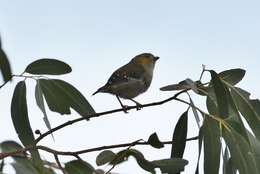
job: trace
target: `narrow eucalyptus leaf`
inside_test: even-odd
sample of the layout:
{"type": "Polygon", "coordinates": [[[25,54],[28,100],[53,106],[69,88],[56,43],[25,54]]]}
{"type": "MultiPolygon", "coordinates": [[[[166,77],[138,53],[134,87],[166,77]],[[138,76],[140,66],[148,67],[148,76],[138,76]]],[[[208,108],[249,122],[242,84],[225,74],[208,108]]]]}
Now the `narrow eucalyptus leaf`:
{"type": "Polygon", "coordinates": [[[2,173],[5,163],[4,159],[0,161],[0,174],[2,173]]]}
{"type": "Polygon", "coordinates": [[[196,82],[195,82],[188,78],[188,79],[185,80],[180,82],[177,84],[168,85],[160,88],[161,91],[173,91],[178,90],[191,89],[195,92],[198,93],[198,91],[197,87],[196,82]]]}
{"type": "Polygon", "coordinates": [[[210,71],[212,79],[211,82],[212,83],[216,98],[218,109],[219,114],[217,115],[220,116],[222,118],[227,118],[228,116],[228,107],[226,91],[227,90],[223,83],[222,83],[221,79],[220,79],[215,71],[212,70],[210,71]]]}
{"type": "Polygon", "coordinates": [[[198,112],[193,101],[189,95],[189,98],[192,109],[194,115],[198,128],[200,128],[200,120],[198,112]]]}
{"type": "Polygon", "coordinates": [[[181,116],[178,121],[175,127],[172,139],[172,143],[171,158],[176,157],[182,158],[186,145],[187,132],[188,116],[188,111],[185,111],[181,116]]]}
{"type": "Polygon", "coordinates": [[[203,137],[204,153],[204,173],[208,173],[217,174],[219,173],[220,157],[221,149],[220,133],[217,122],[211,118],[207,116],[205,116],[202,128],[203,137]]]}
{"type": "MultiPolygon", "coordinates": [[[[43,119],[45,124],[49,131],[50,129],[51,131],[51,125],[49,120],[47,114],[45,107],[43,96],[43,93],[38,79],[37,82],[37,83],[35,87],[35,97],[37,105],[42,112],[44,116],[43,119]]],[[[54,141],[54,138],[53,134],[51,134],[53,139],[54,141]]]]}
{"type": "Polygon", "coordinates": [[[20,162],[16,162],[12,163],[13,168],[14,167],[16,174],[41,174],[33,165],[28,159],[22,159],[20,160],[18,161],[20,162]]]}
{"type": "Polygon", "coordinates": [[[231,70],[227,70],[219,73],[218,75],[221,79],[222,80],[229,84],[234,86],[235,85],[240,82],[243,78],[245,74],[246,71],[242,69],[229,69],[231,70]]]}
{"type": "Polygon", "coordinates": [[[55,75],[59,75],[69,73],[72,71],[71,67],[67,64],[66,63],[56,59],[43,58],[45,59],[40,59],[33,62],[26,67],[25,72],[27,72],[31,74],[42,74],[55,75]]]}
{"type": "Polygon", "coordinates": [[[234,87],[230,87],[231,91],[231,94],[237,107],[239,111],[243,116],[246,120],[250,127],[254,133],[258,140],[260,140],[260,108],[259,110],[260,105],[260,101],[258,100],[251,100],[250,97],[250,93],[240,88],[234,87]]]}
{"type": "Polygon", "coordinates": [[[0,68],[3,78],[5,82],[9,81],[12,77],[12,74],[10,64],[6,54],[5,53],[0,46],[0,68]]]}
{"type": "MultiPolygon", "coordinates": [[[[11,115],[14,127],[18,136],[20,140],[24,146],[33,145],[35,140],[34,137],[33,132],[31,128],[28,116],[27,106],[26,91],[26,86],[24,81],[21,81],[16,85],[13,96],[11,104],[11,115]]],[[[42,166],[42,163],[38,150],[31,150],[32,157],[34,161],[37,165],[42,166]]]]}
{"type": "Polygon", "coordinates": [[[201,128],[200,127],[199,134],[198,149],[198,156],[197,165],[196,169],[195,174],[199,174],[199,162],[201,153],[203,138],[204,138],[203,133],[203,129],[201,128]]]}
{"type": "Polygon", "coordinates": [[[228,129],[223,129],[223,137],[230,151],[231,156],[232,162],[234,166],[234,168],[237,168],[240,174],[249,174],[253,173],[255,174],[259,174],[258,165],[256,157],[249,144],[243,136],[242,136],[232,128],[231,127],[228,129]]]}

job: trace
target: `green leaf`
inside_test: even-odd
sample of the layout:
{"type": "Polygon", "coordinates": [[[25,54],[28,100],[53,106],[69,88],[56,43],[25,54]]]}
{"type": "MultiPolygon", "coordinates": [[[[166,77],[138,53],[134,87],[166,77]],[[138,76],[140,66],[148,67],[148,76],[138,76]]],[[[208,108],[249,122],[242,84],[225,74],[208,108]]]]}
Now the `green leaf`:
{"type": "Polygon", "coordinates": [[[226,146],[223,158],[223,174],[236,174],[236,170],[233,165],[232,160],[229,153],[228,149],[226,146]]]}
{"type": "Polygon", "coordinates": [[[231,70],[227,70],[219,73],[218,76],[222,79],[220,80],[227,82],[225,83],[229,83],[229,84],[234,86],[235,85],[242,80],[245,74],[245,70],[241,69],[229,69],[231,70]]]}
{"type": "Polygon", "coordinates": [[[172,145],[171,158],[176,157],[182,158],[185,149],[186,143],[187,133],[188,115],[188,111],[185,111],[179,119],[175,127],[172,140],[173,141],[172,145]]]}
{"type": "Polygon", "coordinates": [[[198,128],[200,128],[200,120],[198,112],[193,101],[189,95],[190,104],[193,112],[193,116],[194,115],[198,128]]]}
{"type": "Polygon", "coordinates": [[[212,78],[211,83],[213,86],[214,91],[215,93],[218,109],[218,116],[222,118],[227,118],[228,116],[228,107],[226,91],[227,90],[223,83],[222,83],[221,79],[220,79],[215,71],[211,70],[210,73],[212,78]]]}
{"type": "Polygon", "coordinates": [[[246,120],[252,130],[259,141],[260,139],[260,108],[260,101],[258,100],[251,100],[250,97],[250,93],[242,89],[235,87],[229,86],[231,90],[231,94],[234,99],[235,102],[238,109],[243,116],[246,120]]]}
{"type": "Polygon", "coordinates": [[[204,137],[202,130],[203,132],[202,127],[199,131],[199,135],[198,148],[198,156],[197,165],[196,169],[195,174],[199,174],[199,163],[201,152],[203,139],[204,137]]]}
{"type": "Polygon", "coordinates": [[[89,115],[94,114],[95,114],[95,112],[91,105],[89,103],[81,93],[74,87],[68,83],[64,81],[56,79],[48,80],[44,79],[40,79],[39,82],[40,88],[41,88],[47,103],[51,111],[57,112],[61,114],[70,114],[70,108],[72,108],[76,111],[82,116],[89,118],[89,115]]]}
{"type": "Polygon", "coordinates": [[[95,171],[93,167],[88,163],[84,161],[80,160],[72,160],[74,161],[67,162],[65,165],[65,171],[69,174],[93,174],[94,170],[95,171]]]}
{"type": "Polygon", "coordinates": [[[109,150],[104,150],[106,151],[102,151],[97,157],[96,160],[96,164],[99,166],[103,165],[107,163],[109,163],[114,159],[115,159],[116,154],[113,152],[109,150]]]}
{"type": "Polygon", "coordinates": [[[59,75],[69,73],[72,71],[71,67],[67,64],[66,63],[59,60],[54,59],[44,58],[45,59],[40,59],[33,62],[26,67],[25,72],[32,74],[44,74],[55,75],[59,75]]]}
{"type": "MultiPolygon", "coordinates": [[[[26,86],[24,81],[21,81],[16,85],[13,96],[11,104],[11,115],[13,123],[14,126],[19,138],[24,146],[33,145],[34,145],[34,137],[33,132],[31,128],[28,116],[27,106],[26,93],[26,86]]],[[[37,165],[42,166],[42,162],[38,151],[36,150],[30,150],[31,153],[34,161],[37,165]]]]}
{"type": "MultiPolygon", "coordinates": [[[[247,132],[250,144],[251,149],[253,153],[256,163],[259,164],[260,164],[260,140],[259,140],[253,135],[248,131],[247,132]]],[[[260,170],[260,166],[258,165],[257,164],[258,169],[259,172],[260,170]]]]}
{"type": "Polygon", "coordinates": [[[5,163],[4,159],[0,161],[0,174],[2,173],[5,163]]]}
{"type": "Polygon", "coordinates": [[[184,171],[184,166],[188,164],[188,161],[180,158],[173,158],[169,159],[165,159],[152,161],[152,163],[157,167],[155,168],[160,168],[161,172],[164,173],[178,173],[182,171],[184,171]]]}
{"type": "Polygon", "coordinates": [[[12,74],[10,64],[8,60],[7,56],[1,47],[1,40],[0,43],[0,68],[4,81],[6,82],[10,80],[11,80],[12,76],[12,74]]]}
{"type": "Polygon", "coordinates": [[[115,160],[117,160],[117,163],[113,162],[113,165],[115,165],[119,164],[119,160],[121,164],[121,162],[126,160],[129,156],[133,156],[136,160],[139,166],[143,169],[151,173],[153,173],[155,174],[155,168],[159,168],[162,172],[163,173],[170,173],[168,172],[176,173],[184,170],[184,166],[188,164],[187,160],[186,160],[179,158],[175,158],[158,160],[150,161],[146,160],[141,152],[137,150],[133,149],[128,149],[119,152],[116,157],[115,160]]]}
{"type": "Polygon", "coordinates": [[[133,156],[136,160],[138,164],[141,168],[154,174],[155,174],[154,168],[156,167],[152,164],[152,163],[145,159],[143,155],[140,151],[133,149],[125,149],[127,150],[123,150],[117,153],[113,160],[109,163],[114,166],[120,164],[128,160],[129,156],[133,156]]]}
{"type": "Polygon", "coordinates": [[[25,158],[16,158],[16,160],[13,164],[12,162],[12,165],[14,168],[16,172],[16,174],[41,174],[34,166],[32,162],[29,160],[25,158]]]}
{"type": "MultiPolygon", "coordinates": [[[[37,80],[37,83],[35,87],[35,97],[37,105],[40,109],[42,112],[44,116],[43,119],[47,128],[49,129],[47,130],[51,130],[51,125],[49,120],[47,114],[44,103],[43,95],[41,87],[39,83],[39,80],[37,80]]],[[[53,135],[52,133],[52,137],[54,138],[53,135]]]]}
{"type": "MultiPolygon", "coordinates": [[[[23,147],[21,145],[14,141],[5,141],[1,143],[0,144],[1,152],[11,152],[23,149],[23,147]]],[[[27,155],[24,153],[20,153],[15,155],[12,157],[20,156],[24,157],[27,155]]]]}
{"type": "Polygon", "coordinates": [[[139,151],[134,149],[130,149],[126,152],[128,152],[128,156],[130,155],[134,157],[136,160],[139,166],[143,169],[151,173],[154,173],[155,174],[155,170],[154,170],[156,166],[154,166],[156,165],[152,163],[144,158],[143,154],[139,151]]]}
{"type": "Polygon", "coordinates": [[[259,174],[258,167],[257,167],[259,163],[258,164],[254,154],[254,153],[250,147],[249,143],[246,141],[247,140],[232,128],[231,127],[228,129],[223,129],[223,137],[230,151],[231,156],[233,165],[238,169],[240,174],[249,174],[253,173],[255,174],[259,174]]]}
{"type": "Polygon", "coordinates": [[[218,109],[217,105],[216,100],[215,101],[212,97],[211,98],[209,94],[206,99],[206,104],[208,112],[212,115],[218,115],[218,109]]]}
{"type": "MultiPolygon", "coordinates": [[[[234,124],[232,125],[235,126],[237,131],[247,139],[248,142],[247,132],[246,134],[246,129],[243,122],[240,114],[235,104],[232,96],[231,95],[229,90],[226,90],[225,92],[227,101],[226,101],[228,109],[228,116],[225,120],[230,124],[234,124]]],[[[208,111],[210,114],[215,116],[218,115],[218,107],[216,95],[214,92],[215,91],[211,88],[209,88],[206,102],[208,111]]],[[[224,87],[227,89],[228,87],[226,83],[224,83],[224,87]]]]}
{"type": "Polygon", "coordinates": [[[160,88],[161,91],[173,91],[178,90],[191,89],[196,93],[198,93],[197,84],[197,82],[195,82],[192,80],[188,78],[188,79],[185,80],[180,82],[177,84],[168,85],[160,88]]]}
{"type": "Polygon", "coordinates": [[[160,149],[158,148],[162,148],[165,146],[163,144],[159,139],[156,133],[154,133],[151,135],[150,136],[147,142],[153,147],[156,148],[160,149]]]}
{"type": "Polygon", "coordinates": [[[220,158],[221,147],[220,134],[220,130],[219,130],[217,122],[211,118],[205,115],[203,125],[201,129],[202,129],[203,136],[204,154],[204,173],[218,174],[219,170],[220,158]]]}

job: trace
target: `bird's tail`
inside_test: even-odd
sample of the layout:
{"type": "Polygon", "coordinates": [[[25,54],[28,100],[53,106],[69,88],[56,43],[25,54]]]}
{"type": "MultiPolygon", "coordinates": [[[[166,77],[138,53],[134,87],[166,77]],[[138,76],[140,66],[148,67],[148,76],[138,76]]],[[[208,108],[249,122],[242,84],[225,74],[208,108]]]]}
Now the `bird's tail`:
{"type": "Polygon", "coordinates": [[[104,86],[100,88],[98,90],[92,94],[92,96],[98,93],[102,92],[106,92],[106,87],[104,86]]]}

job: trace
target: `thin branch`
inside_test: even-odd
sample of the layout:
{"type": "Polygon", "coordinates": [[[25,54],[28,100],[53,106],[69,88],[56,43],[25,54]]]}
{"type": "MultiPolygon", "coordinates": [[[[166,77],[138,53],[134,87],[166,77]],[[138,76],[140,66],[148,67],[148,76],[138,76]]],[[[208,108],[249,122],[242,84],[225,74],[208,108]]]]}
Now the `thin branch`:
{"type": "Polygon", "coordinates": [[[55,159],[57,164],[58,165],[60,170],[61,170],[63,174],[66,174],[66,172],[62,166],[60,162],[57,154],[54,154],[55,159]]]}
{"type": "Polygon", "coordinates": [[[0,89],[8,83],[10,81],[5,81],[1,86],[0,84],[0,89]]]}
{"type": "MultiPolygon", "coordinates": [[[[53,154],[67,156],[78,156],[78,155],[87,153],[92,152],[100,151],[110,149],[120,148],[125,147],[130,147],[144,145],[151,145],[147,142],[143,142],[139,140],[130,143],[126,143],[113,145],[103,146],[86,149],[78,151],[61,151],[55,150],[46,146],[39,145],[35,146],[28,146],[22,149],[16,151],[0,153],[0,159],[7,158],[5,157],[13,156],[17,154],[31,150],[36,149],[48,152],[53,154]]],[[[187,143],[189,141],[197,140],[198,138],[198,136],[197,136],[190,138],[186,139],[187,143]]],[[[165,145],[170,145],[174,142],[172,141],[163,141],[165,142],[161,142],[165,145]]]]}
{"type": "Polygon", "coordinates": [[[204,73],[205,71],[206,66],[204,65],[202,65],[202,70],[199,80],[201,81],[204,73]]]}
{"type": "MultiPolygon", "coordinates": [[[[97,113],[86,116],[72,120],[66,122],[54,128],[53,128],[46,132],[40,135],[35,141],[36,144],[40,141],[45,137],[50,134],[67,126],[71,125],[75,123],[86,119],[87,118],[91,119],[95,117],[99,117],[104,115],[108,115],[113,113],[122,112],[122,111],[124,112],[130,110],[135,109],[141,106],[129,106],[125,108],[116,109],[108,111],[97,113]]],[[[142,108],[154,106],[161,105],[168,102],[173,100],[177,100],[185,103],[189,105],[191,104],[187,102],[176,98],[183,93],[187,91],[187,89],[185,90],[183,90],[177,93],[173,96],[164,100],[158,102],[154,102],[142,105],[142,108]]]]}

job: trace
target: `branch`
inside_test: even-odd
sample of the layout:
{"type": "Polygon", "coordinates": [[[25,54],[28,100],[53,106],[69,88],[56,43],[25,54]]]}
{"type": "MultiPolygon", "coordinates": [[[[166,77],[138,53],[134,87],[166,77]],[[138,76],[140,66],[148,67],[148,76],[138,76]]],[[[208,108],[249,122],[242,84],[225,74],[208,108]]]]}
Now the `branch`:
{"type": "Polygon", "coordinates": [[[54,154],[55,159],[57,164],[58,165],[60,170],[61,170],[63,174],[66,174],[66,172],[62,166],[59,159],[57,154],[54,154]]]}
{"type": "MultiPolygon", "coordinates": [[[[130,147],[144,145],[151,145],[147,142],[133,141],[135,142],[130,143],[126,143],[113,145],[103,146],[86,149],[78,151],[61,151],[55,150],[46,146],[39,145],[35,146],[28,146],[22,149],[16,151],[0,153],[0,159],[2,159],[10,156],[14,156],[20,153],[25,152],[30,150],[34,150],[36,149],[48,152],[49,153],[51,153],[55,155],[71,156],[75,156],[76,157],[81,154],[92,152],[105,150],[110,149],[120,148],[125,147],[130,147]]],[[[187,143],[189,141],[197,140],[199,136],[195,136],[197,137],[194,137],[186,139],[187,143]]],[[[161,142],[165,145],[170,145],[175,141],[163,141],[165,142],[161,142]]]]}
{"type": "MultiPolygon", "coordinates": [[[[71,125],[75,123],[86,119],[87,118],[91,119],[89,118],[99,117],[104,115],[108,115],[114,113],[136,109],[141,106],[127,106],[129,107],[124,108],[116,109],[108,111],[92,114],[93,115],[83,116],[83,117],[68,121],[54,128],[53,128],[46,132],[42,134],[35,140],[35,144],[36,144],[40,141],[45,137],[50,134],[67,126],[71,125]]],[[[185,89],[177,93],[173,96],[164,100],[158,102],[154,102],[142,105],[141,107],[143,108],[148,107],[154,106],[161,105],[168,102],[173,100],[177,100],[185,103],[189,105],[191,104],[182,100],[176,98],[179,96],[179,95],[188,91],[189,90],[185,89]]]]}

